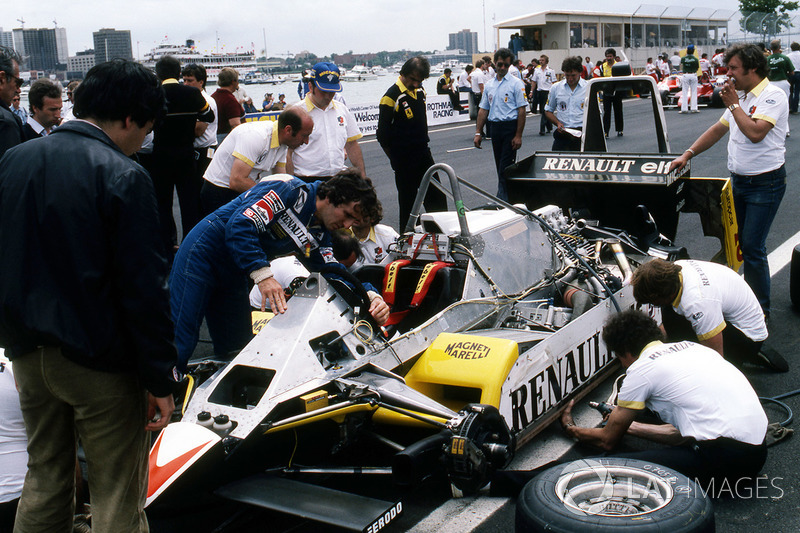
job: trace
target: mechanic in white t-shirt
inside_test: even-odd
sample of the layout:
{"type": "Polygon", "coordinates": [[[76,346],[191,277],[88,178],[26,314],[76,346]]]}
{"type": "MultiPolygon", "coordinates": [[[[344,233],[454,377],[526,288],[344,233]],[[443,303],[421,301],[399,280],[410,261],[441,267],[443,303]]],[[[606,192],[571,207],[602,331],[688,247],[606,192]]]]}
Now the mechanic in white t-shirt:
{"type": "Polygon", "coordinates": [[[27,438],[21,410],[18,391],[17,391],[10,361],[4,357],[0,349],[0,532],[12,531],[18,504],[27,470],[27,438]]]}
{"type": "Polygon", "coordinates": [[[611,412],[604,427],[586,428],[575,425],[571,412],[573,400],[562,415],[561,421],[567,436],[611,452],[626,434],[664,444],[668,447],[615,454],[619,457],[638,459],[671,468],[691,478],[700,480],[725,479],[733,482],[739,479],[756,477],[766,461],[767,449],[764,442],[768,421],[757,395],[745,376],[731,364],[707,347],[687,341],[663,345],[661,329],[653,319],[641,311],[629,309],[610,317],[601,336],[609,350],[613,351],[627,372],[617,399],[618,406],[611,412]],[[650,424],[635,421],[646,407],[656,413],[665,424],[650,424]]]}
{"type": "Polygon", "coordinates": [[[780,355],[770,350],[762,358],[762,344],[769,337],[764,314],[752,289],[736,272],[726,266],[710,262],[691,260],[681,260],[673,263],[659,259],[653,259],[637,269],[632,279],[634,294],[637,302],[662,306],[664,328],[670,341],[696,338],[701,343],[715,350],[731,362],[740,363],[744,361],[766,363],[775,370],[784,372],[788,370],[788,365],[780,355]]]}

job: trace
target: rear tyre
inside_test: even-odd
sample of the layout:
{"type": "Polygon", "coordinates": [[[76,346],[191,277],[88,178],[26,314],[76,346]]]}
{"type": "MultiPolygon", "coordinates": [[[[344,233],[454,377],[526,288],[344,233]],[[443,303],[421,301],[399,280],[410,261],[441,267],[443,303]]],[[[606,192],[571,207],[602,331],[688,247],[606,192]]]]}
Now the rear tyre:
{"type": "Polygon", "coordinates": [[[669,531],[677,533],[706,532],[716,531],[711,501],[696,484],[685,476],[665,467],[639,460],[609,457],[582,460],[556,466],[541,473],[524,487],[517,501],[515,532],[537,532],[566,533],[589,530],[594,533],[649,533],[669,531]]]}
{"type": "Polygon", "coordinates": [[[795,308],[800,309],[800,243],[794,249],[792,253],[790,272],[790,295],[792,304],[795,308]]]}
{"type": "Polygon", "coordinates": [[[723,104],[722,98],[720,94],[721,87],[715,87],[712,94],[710,103],[711,107],[720,108],[724,107],[724,102],[723,104]]]}

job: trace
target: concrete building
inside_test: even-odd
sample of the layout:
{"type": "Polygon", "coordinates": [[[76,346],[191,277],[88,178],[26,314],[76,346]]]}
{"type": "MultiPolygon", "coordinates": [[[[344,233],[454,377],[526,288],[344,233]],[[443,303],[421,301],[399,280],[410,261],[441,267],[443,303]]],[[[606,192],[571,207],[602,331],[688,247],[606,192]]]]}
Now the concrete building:
{"type": "Polygon", "coordinates": [[[552,65],[559,66],[564,58],[571,55],[589,56],[593,62],[603,58],[605,48],[614,48],[620,56],[629,60],[635,72],[644,66],[647,58],[666,52],[670,55],[692,43],[702,52],[708,52],[711,57],[715,48],[726,46],[729,19],[735,12],[722,10],[682,8],[678,6],[665,8],[648,5],[650,12],[642,12],[641,8],[631,13],[608,13],[564,10],[533,13],[502,21],[494,25],[497,42],[505,43],[511,34],[518,32],[523,39],[523,51],[518,55],[525,63],[544,53],[548,55],[552,65]]]}
{"type": "Polygon", "coordinates": [[[23,62],[20,70],[29,70],[49,72],[54,72],[58,70],[66,70],[69,55],[67,45],[66,28],[42,28],[36,29],[14,28],[13,33],[13,44],[16,51],[22,56],[23,62]]]}
{"type": "Polygon", "coordinates": [[[94,50],[96,65],[117,58],[133,60],[131,35],[129,30],[117,30],[113,28],[104,28],[93,33],[94,50]]]}
{"type": "Polygon", "coordinates": [[[450,33],[448,50],[464,50],[465,53],[469,55],[475,54],[479,52],[478,43],[478,36],[477,32],[473,32],[468,29],[464,29],[456,33],[450,33]]]}
{"type": "Polygon", "coordinates": [[[79,52],[74,56],[70,56],[68,60],[68,66],[67,79],[82,79],[91,68],[96,64],[94,50],[89,50],[79,52]]]}
{"type": "Polygon", "coordinates": [[[13,31],[3,31],[2,27],[0,27],[0,45],[5,47],[12,48],[14,47],[13,38],[13,31]]]}

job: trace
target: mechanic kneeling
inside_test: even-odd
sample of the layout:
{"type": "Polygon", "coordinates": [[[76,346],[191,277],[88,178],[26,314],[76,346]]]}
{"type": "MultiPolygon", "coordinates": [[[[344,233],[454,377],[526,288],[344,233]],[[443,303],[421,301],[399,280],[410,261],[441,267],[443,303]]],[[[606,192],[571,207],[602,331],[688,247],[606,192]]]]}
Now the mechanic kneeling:
{"type": "Polygon", "coordinates": [[[654,462],[682,473],[691,479],[706,481],[713,478],[734,480],[757,476],[766,461],[767,449],[764,440],[767,428],[767,418],[755,392],[743,374],[712,349],[689,341],[662,344],[662,333],[657,322],[639,310],[627,310],[610,318],[603,331],[603,339],[610,350],[614,352],[626,370],[626,376],[618,396],[618,406],[608,415],[606,426],[599,428],[586,428],[575,425],[571,412],[573,400],[562,415],[561,422],[568,436],[611,452],[626,434],[665,444],[665,448],[615,454],[615,456],[654,462]],[[646,407],[658,414],[665,424],[640,423],[635,420],[646,407]]]}

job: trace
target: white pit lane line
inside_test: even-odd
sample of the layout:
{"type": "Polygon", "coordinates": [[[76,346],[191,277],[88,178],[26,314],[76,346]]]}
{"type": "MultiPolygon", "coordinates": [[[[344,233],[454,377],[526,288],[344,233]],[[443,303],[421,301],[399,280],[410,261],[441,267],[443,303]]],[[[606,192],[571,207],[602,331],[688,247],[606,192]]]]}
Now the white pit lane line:
{"type": "MultiPolygon", "coordinates": [[[[477,528],[510,500],[503,497],[488,497],[488,489],[484,489],[476,496],[461,498],[451,498],[414,526],[409,531],[413,533],[469,533],[477,528]]],[[[537,442],[535,455],[530,453],[533,448],[530,444],[520,451],[509,468],[518,469],[531,469],[556,459],[568,451],[573,442],[565,437],[563,439],[553,438],[537,442]]],[[[800,241],[800,230],[776,248],[768,257],[771,276],[775,276],[790,262],[793,249],[800,241]]],[[[574,416],[579,425],[593,425],[596,421],[596,413],[586,406],[586,400],[575,405],[574,416]]],[[[593,392],[592,396],[606,396],[610,390],[610,385],[603,385],[593,392]]]]}

